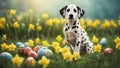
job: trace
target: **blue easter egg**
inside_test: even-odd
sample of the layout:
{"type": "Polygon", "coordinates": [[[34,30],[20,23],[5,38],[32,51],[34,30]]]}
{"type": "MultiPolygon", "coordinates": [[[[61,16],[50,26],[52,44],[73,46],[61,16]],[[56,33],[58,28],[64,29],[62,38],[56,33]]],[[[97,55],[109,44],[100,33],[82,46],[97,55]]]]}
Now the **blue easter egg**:
{"type": "Polygon", "coordinates": [[[47,47],[43,46],[42,45],[41,49],[49,49],[47,47]]]}
{"type": "Polygon", "coordinates": [[[107,42],[106,38],[102,38],[100,42],[99,43],[103,46],[104,46],[108,43],[107,42]]]}
{"type": "Polygon", "coordinates": [[[12,56],[11,54],[7,52],[4,52],[0,54],[0,58],[2,59],[9,60],[13,57],[12,56]]]}
{"type": "Polygon", "coordinates": [[[30,46],[29,45],[28,42],[25,42],[24,45],[26,47],[30,46]]]}
{"type": "Polygon", "coordinates": [[[46,56],[52,56],[53,54],[53,53],[50,49],[46,49],[46,53],[45,51],[46,56]]]}
{"type": "Polygon", "coordinates": [[[39,49],[41,50],[37,50],[39,51],[37,52],[40,57],[45,56],[46,49],[39,49]]]}
{"type": "Polygon", "coordinates": [[[18,47],[25,47],[23,43],[19,42],[17,42],[16,45],[18,47]]]}
{"type": "Polygon", "coordinates": [[[37,51],[39,52],[37,52],[40,57],[45,56],[52,56],[53,54],[53,52],[47,48],[41,48],[41,49],[37,51]]]}

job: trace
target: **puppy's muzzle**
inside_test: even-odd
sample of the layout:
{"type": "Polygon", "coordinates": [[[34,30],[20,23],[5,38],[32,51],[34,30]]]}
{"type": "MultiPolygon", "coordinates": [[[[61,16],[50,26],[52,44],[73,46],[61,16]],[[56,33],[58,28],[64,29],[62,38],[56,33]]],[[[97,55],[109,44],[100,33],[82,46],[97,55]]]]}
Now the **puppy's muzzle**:
{"type": "Polygon", "coordinates": [[[73,14],[70,14],[69,17],[69,19],[73,19],[73,14]]]}

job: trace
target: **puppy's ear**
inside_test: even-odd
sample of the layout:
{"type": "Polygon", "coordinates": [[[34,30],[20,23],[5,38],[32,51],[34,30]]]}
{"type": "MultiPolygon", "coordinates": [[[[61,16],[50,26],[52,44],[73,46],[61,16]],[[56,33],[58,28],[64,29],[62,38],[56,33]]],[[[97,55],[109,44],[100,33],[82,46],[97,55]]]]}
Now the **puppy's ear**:
{"type": "Polygon", "coordinates": [[[67,6],[64,7],[60,9],[60,13],[63,18],[65,18],[65,13],[67,6]]]}
{"type": "Polygon", "coordinates": [[[85,12],[84,13],[84,9],[83,11],[80,7],[77,6],[79,19],[83,16],[85,12]]]}

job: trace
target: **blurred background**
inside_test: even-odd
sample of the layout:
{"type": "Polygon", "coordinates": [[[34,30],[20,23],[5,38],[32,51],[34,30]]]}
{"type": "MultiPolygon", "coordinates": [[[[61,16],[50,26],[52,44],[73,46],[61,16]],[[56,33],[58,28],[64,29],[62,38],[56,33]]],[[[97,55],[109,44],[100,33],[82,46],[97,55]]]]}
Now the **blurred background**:
{"type": "Polygon", "coordinates": [[[52,18],[52,16],[57,17],[61,17],[59,13],[59,9],[60,9],[66,5],[70,4],[74,4],[80,6],[85,12],[84,18],[97,19],[116,19],[120,18],[120,0],[0,0],[0,16],[4,15],[3,14],[3,11],[4,13],[7,9],[7,11],[11,9],[13,9],[17,10],[17,14],[21,13],[22,12],[26,11],[30,9],[34,10],[34,12],[40,13],[40,14],[44,12],[47,12],[52,18]]]}

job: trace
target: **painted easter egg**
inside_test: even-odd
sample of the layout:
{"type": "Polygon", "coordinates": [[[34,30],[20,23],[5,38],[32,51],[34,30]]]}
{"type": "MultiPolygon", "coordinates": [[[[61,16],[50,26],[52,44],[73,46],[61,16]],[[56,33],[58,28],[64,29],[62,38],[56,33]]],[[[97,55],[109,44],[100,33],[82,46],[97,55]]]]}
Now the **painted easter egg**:
{"type": "Polygon", "coordinates": [[[12,56],[10,53],[6,52],[2,52],[0,55],[1,60],[2,59],[9,60],[13,57],[12,56]]]}
{"type": "Polygon", "coordinates": [[[33,50],[29,47],[26,47],[24,50],[24,54],[27,55],[28,55],[29,52],[33,50]]]}
{"type": "Polygon", "coordinates": [[[23,43],[19,42],[17,42],[16,45],[18,47],[25,47],[23,43]]]}
{"type": "Polygon", "coordinates": [[[36,65],[35,64],[35,59],[32,57],[28,57],[25,61],[26,64],[32,66],[36,65]]]}
{"type": "Polygon", "coordinates": [[[54,53],[50,50],[45,48],[46,49],[42,48],[39,50],[37,51],[39,52],[37,52],[40,57],[45,56],[52,56],[53,54],[54,53]]]}
{"type": "Polygon", "coordinates": [[[107,42],[106,38],[102,38],[99,43],[103,46],[104,46],[108,43],[107,42]]]}
{"type": "Polygon", "coordinates": [[[29,45],[28,42],[25,42],[24,45],[26,47],[30,46],[29,45]]]}
{"type": "Polygon", "coordinates": [[[24,56],[24,53],[25,47],[20,47],[16,50],[18,50],[18,54],[21,56],[24,56]]]}
{"type": "Polygon", "coordinates": [[[38,51],[41,47],[39,46],[35,46],[33,50],[37,53],[38,51]]]}
{"type": "Polygon", "coordinates": [[[29,51],[28,56],[31,57],[35,58],[36,60],[38,58],[38,54],[34,51],[29,51]]]}
{"type": "Polygon", "coordinates": [[[113,53],[113,49],[111,48],[106,48],[104,51],[105,56],[106,55],[109,55],[113,53]]]}

